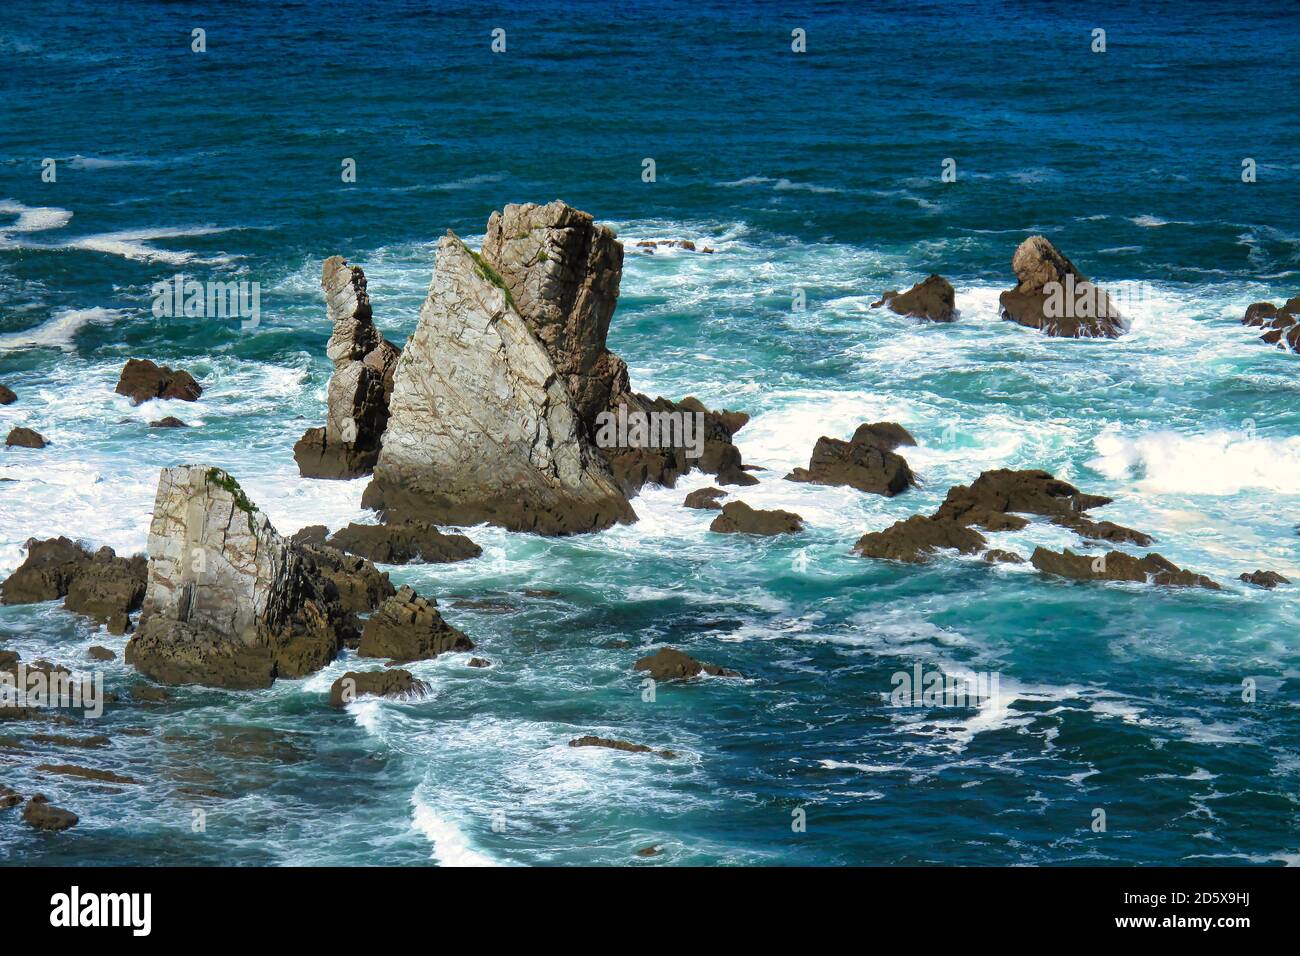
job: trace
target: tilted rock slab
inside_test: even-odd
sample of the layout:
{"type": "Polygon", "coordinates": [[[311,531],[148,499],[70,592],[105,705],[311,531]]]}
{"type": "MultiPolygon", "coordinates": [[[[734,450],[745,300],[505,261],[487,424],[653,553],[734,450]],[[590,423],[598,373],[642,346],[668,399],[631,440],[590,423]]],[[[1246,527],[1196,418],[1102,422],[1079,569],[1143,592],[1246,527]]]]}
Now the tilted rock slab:
{"type": "Polygon", "coordinates": [[[354,631],[354,621],[338,599],[338,590],[310,555],[282,538],[229,474],[219,469],[188,465],[162,469],[148,541],[148,581],[138,631],[126,648],[126,660],[155,681],[166,684],[198,684],[234,688],[267,687],[278,677],[303,677],[332,661],[343,639],[354,631]]]}
{"type": "Polygon", "coordinates": [[[1052,337],[1115,338],[1126,332],[1126,325],[1113,301],[1105,291],[1093,284],[1044,236],[1031,236],[1019,246],[1013,256],[1012,267],[1019,281],[1016,287],[1001,294],[1000,300],[1002,318],[1043,332],[1052,337]]]}
{"type": "Polygon", "coordinates": [[[376,462],[389,414],[388,409],[400,349],[386,340],[374,324],[364,271],[336,255],[324,262],[321,283],[333,329],[326,352],[335,365],[327,396],[327,418],[325,427],[309,429],[295,445],[294,452],[301,474],[307,478],[348,479],[371,473],[376,462]]]}
{"type": "Polygon", "coordinates": [[[549,354],[518,312],[511,295],[494,271],[450,232],[438,243],[434,276],[416,328],[398,364],[390,406],[390,417],[373,479],[364,496],[362,505],[382,511],[386,518],[465,526],[486,522],[513,530],[557,534],[593,531],[636,519],[603,458],[589,442],[568,391],[549,354]]]}

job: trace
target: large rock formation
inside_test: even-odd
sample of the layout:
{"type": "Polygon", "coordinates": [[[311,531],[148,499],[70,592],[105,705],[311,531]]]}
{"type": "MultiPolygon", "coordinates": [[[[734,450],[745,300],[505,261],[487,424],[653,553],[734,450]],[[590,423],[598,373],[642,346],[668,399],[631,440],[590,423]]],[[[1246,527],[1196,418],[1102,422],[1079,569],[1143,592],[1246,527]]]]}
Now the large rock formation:
{"type": "Polygon", "coordinates": [[[1057,553],[1038,546],[1031,557],[1031,564],[1042,573],[1081,581],[1096,580],[1122,581],[1179,587],[1200,587],[1218,591],[1221,585],[1206,576],[1178,567],[1158,553],[1150,553],[1139,558],[1117,551],[1095,556],[1075,553],[1067,549],[1057,553]]]}
{"type": "Polygon", "coordinates": [[[111,634],[124,634],[130,630],[129,614],[141,607],[146,585],[146,563],[144,557],[118,557],[111,548],[104,547],[93,553],[79,543],[62,537],[41,541],[30,539],[25,544],[27,557],[23,564],[0,585],[0,604],[33,603],[65,598],[65,607],[69,610],[87,615],[107,627],[111,634]]]}
{"type": "Polygon", "coordinates": [[[885,292],[879,301],[872,303],[872,308],[885,307],[898,314],[938,322],[952,322],[955,317],[955,293],[951,284],[938,274],[932,274],[922,282],[916,284],[904,294],[894,290],[885,292]]]}
{"type": "Polygon", "coordinates": [[[514,530],[558,534],[597,530],[636,518],[603,458],[589,441],[564,380],[545,348],[519,313],[513,296],[495,270],[451,232],[438,243],[434,276],[416,328],[398,364],[390,406],[390,417],[373,478],[362,503],[395,519],[467,526],[487,521],[514,530]]]}
{"type": "Polygon", "coordinates": [[[1012,267],[1019,281],[1016,287],[1000,295],[1001,317],[1056,337],[1116,338],[1126,330],[1124,320],[1108,294],[1089,280],[1043,236],[1031,236],[1018,247],[1013,257],[1012,267]]]}
{"type": "Polygon", "coordinates": [[[153,399],[195,401],[201,396],[203,389],[190,373],[183,370],[174,370],[167,366],[160,366],[149,359],[131,359],[125,364],[114,392],[129,397],[134,405],[138,405],[153,399]]]}
{"type": "Polygon", "coordinates": [[[404,586],[392,597],[385,601],[367,622],[358,649],[359,656],[388,658],[395,663],[431,659],[443,653],[472,650],[474,646],[468,636],[445,622],[438,611],[436,601],[419,596],[408,586],[404,586]]]}
{"type": "Polygon", "coordinates": [[[220,469],[191,465],[162,469],[148,541],[148,583],[138,630],[126,648],[126,660],[147,676],[163,684],[193,683],[232,688],[268,687],[276,677],[301,677],[329,663],[355,627],[351,614],[340,603],[336,586],[306,551],[283,540],[230,475],[220,469]]]}
{"type": "Polygon", "coordinates": [[[1243,325],[1258,327],[1263,329],[1260,338],[1267,343],[1276,345],[1279,349],[1300,353],[1300,295],[1290,299],[1280,307],[1264,302],[1255,303],[1249,306],[1242,320],[1243,325]]]}
{"type": "Polygon", "coordinates": [[[862,491],[892,497],[914,485],[914,478],[907,461],[893,450],[900,445],[914,446],[916,442],[903,426],[890,422],[861,424],[849,442],[825,436],[820,437],[814,447],[808,469],[798,468],[785,476],[786,480],[836,486],[847,485],[862,491]]]}
{"type": "Polygon", "coordinates": [[[326,427],[309,429],[295,445],[294,454],[303,477],[349,480],[373,471],[388,418],[388,406],[401,349],[386,340],[374,324],[364,271],[336,255],[324,261],[321,282],[333,331],[327,346],[327,354],[336,366],[328,386],[326,427]]]}

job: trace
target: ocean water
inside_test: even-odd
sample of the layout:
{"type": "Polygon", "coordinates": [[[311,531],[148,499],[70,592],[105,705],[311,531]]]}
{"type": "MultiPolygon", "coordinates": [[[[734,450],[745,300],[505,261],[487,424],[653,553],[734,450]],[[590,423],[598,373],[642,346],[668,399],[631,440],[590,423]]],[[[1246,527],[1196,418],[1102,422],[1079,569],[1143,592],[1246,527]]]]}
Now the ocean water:
{"type": "MultiPolygon", "coordinates": [[[[629,249],[610,340],[641,390],[750,412],[737,441],[762,482],[738,496],[805,516],[804,534],[763,541],[709,533],[711,514],[679,507],[704,475],[638,497],[638,524],[561,540],[470,528],[484,557],[457,565],[391,568],[392,578],[433,596],[495,666],[479,671],[455,654],[410,667],[433,691],[419,702],[366,701],[331,711],[325,693],[353,659],[260,693],[178,688],[166,705],[113,707],[92,728],[113,738],[104,751],[0,750],[0,781],[78,812],[75,830],[44,836],[0,812],[0,864],[1291,864],[1300,861],[1300,588],[1264,592],[1235,582],[1239,572],[1271,567],[1300,583],[1300,358],[1265,346],[1238,321],[1248,303],[1300,294],[1300,146],[1297,18],[1292,4],[1144,4],[1145,9],[1053,3],[533,4],[370,3],[324,17],[319,5],[11,4],[0,25],[6,80],[0,107],[0,377],[21,399],[0,410],[0,430],[27,424],[54,444],[0,455],[1,574],[19,565],[26,538],[66,534],[129,552],[143,550],[159,467],[195,461],[229,469],[282,532],[360,519],[363,484],[299,479],[290,448],[305,428],[323,422],[328,328],[318,287],[321,260],[340,253],[366,269],[378,324],[399,344],[413,329],[438,238],[450,227],[473,243],[502,204],[562,198],[616,227],[629,249]],[[996,467],[1041,468],[1116,501],[1096,515],[1151,532],[1162,555],[1225,583],[1221,593],[1067,583],[951,555],[919,568],[862,560],[849,552],[859,535],[937,506],[949,487],[996,467]],[[1115,342],[1055,341],[997,318],[1016,244],[1043,232],[1093,278],[1126,296],[1132,332],[1115,342]],[[906,453],[921,486],[893,499],[779,480],[816,442],[883,418],[903,423],[920,442],[906,453]],[[154,318],[149,289],[176,274],[261,284],[261,323],[154,318]],[[998,673],[1001,698],[984,708],[891,708],[892,675],[916,667],[998,673]],[[131,355],[188,368],[206,387],[201,402],[131,405],[111,389],[131,355]],[[882,290],[907,287],[933,270],[954,282],[960,321],[935,328],[868,308],[882,290]],[[665,644],[745,675],[660,688],[646,703],[631,662],[665,644]],[[111,788],[37,772],[40,762],[84,763],[141,781],[111,788]],[[675,760],[566,745],[588,732],[674,749],[675,760]],[[646,238],[692,238],[716,254],[632,252],[646,238]],[[194,427],[151,431],[146,423],[170,413],[194,427]],[[807,30],[807,53],[790,51],[793,29],[807,30]],[[193,28],[206,29],[207,52],[190,51],[193,28]],[[1256,160],[1257,182],[1241,182],[1242,159],[1256,160]],[[1090,52],[1095,28],[1106,29],[1107,52],[1090,52]],[[343,159],[356,160],[357,182],[341,182],[343,159]]],[[[90,644],[126,645],[54,604],[0,608],[0,646],[88,670],[90,644]]],[[[1021,532],[989,535],[996,548],[1079,547],[1074,535],[1037,521],[1021,532]]],[[[121,661],[102,667],[110,691],[137,679],[121,661]]]]}

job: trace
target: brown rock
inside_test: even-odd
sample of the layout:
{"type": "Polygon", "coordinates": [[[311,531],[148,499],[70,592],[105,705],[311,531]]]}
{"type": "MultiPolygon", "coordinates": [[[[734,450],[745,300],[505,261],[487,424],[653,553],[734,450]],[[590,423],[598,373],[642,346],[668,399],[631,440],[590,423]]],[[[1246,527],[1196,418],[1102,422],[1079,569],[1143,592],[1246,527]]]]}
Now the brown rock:
{"type": "Polygon", "coordinates": [[[1293,352],[1300,352],[1300,296],[1295,296],[1279,307],[1266,302],[1253,303],[1247,310],[1241,324],[1263,328],[1263,332],[1260,338],[1265,342],[1293,352]]]}
{"type": "Polygon", "coordinates": [[[315,561],[319,574],[334,585],[338,600],[345,610],[352,612],[366,612],[377,608],[382,602],[397,593],[387,573],[379,571],[370,560],[356,555],[348,554],[333,547],[307,545],[302,547],[303,553],[315,561]]]}
{"type": "Polygon", "coordinates": [[[110,738],[104,735],[96,735],[85,737],[70,737],[63,735],[39,734],[32,734],[27,737],[32,742],[51,746],[70,747],[84,749],[102,748],[110,745],[110,738]]]}
{"type": "Polygon", "coordinates": [[[400,524],[365,525],[353,523],[331,535],[327,542],[329,546],[348,553],[362,556],[374,562],[394,564],[421,563],[450,563],[479,557],[482,552],[480,547],[464,535],[443,533],[434,526],[415,522],[400,524]]]}
{"type": "Polygon", "coordinates": [[[985,561],[991,563],[1020,564],[1024,563],[1025,559],[1016,553],[999,549],[989,549],[982,556],[985,561]]]}
{"type": "Polygon", "coordinates": [[[19,447],[35,449],[45,448],[49,443],[44,437],[34,430],[24,427],[15,427],[8,434],[6,440],[6,447],[19,447]]]}
{"type": "Polygon", "coordinates": [[[707,487],[688,493],[682,505],[688,508],[707,510],[721,510],[722,506],[719,499],[727,496],[727,491],[714,487],[707,487]]]}
{"type": "Polygon", "coordinates": [[[35,829],[48,832],[57,832],[69,829],[79,822],[77,815],[67,810],[50,804],[44,795],[33,795],[24,808],[22,816],[23,820],[35,829]]]}
{"type": "Polygon", "coordinates": [[[781,510],[756,510],[741,501],[732,501],[723,506],[720,515],[710,524],[710,530],[719,533],[739,533],[769,536],[773,535],[799,532],[803,530],[802,518],[797,514],[781,510]]]}
{"type": "Polygon", "coordinates": [[[892,291],[883,294],[880,301],[872,304],[873,308],[884,306],[897,314],[939,322],[952,322],[955,316],[955,295],[953,287],[947,280],[936,274],[931,274],[927,279],[914,285],[906,294],[892,291]]]}
{"type": "Polygon", "coordinates": [[[819,438],[813,450],[808,469],[797,468],[786,476],[786,480],[826,485],[849,486],[865,492],[894,497],[914,484],[914,478],[906,460],[891,450],[901,444],[915,445],[915,441],[905,429],[895,423],[882,422],[862,425],[856,430],[852,440],[848,442],[824,436],[819,438]]]}
{"type": "Polygon", "coordinates": [[[972,554],[983,550],[987,543],[983,535],[948,518],[917,515],[896,523],[883,531],[864,534],[854,546],[854,551],[865,557],[895,560],[911,563],[925,563],[936,550],[951,549],[963,554],[972,554]]]}
{"type": "Polygon", "coordinates": [[[167,416],[162,419],[150,422],[148,427],[155,428],[180,428],[189,427],[185,422],[173,416],[167,416]]]}
{"type": "Polygon", "coordinates": [[[1162,586],[1197,587],[1217,590],[1221,587],[1209,578],[1178,567],[1157,553],[1150,553],[1139,559],[1119,551],[1113,551],[1097,556],[1076,554],[1067,549],[1058,553],[1038,546],[1031,557],[1032,566],[1044,573],[1076,580],[1104,580],[1149,583],[1162,586]]]}
{"type": "Polygon", "coordinates": [[[93,781],[117,784],[137,784],[141,782],[130,777],[107,771],[67,764],[40,764],[34,769],[38,772],[55,774],[93,781]]]}
{"type": "Polygon", "coordinates": [[[382,671],[355,672],[349,671],[332,684],[329,696],[330,705],[337,708],[364,696],[402,698],[420,696],[428,691],[428,685],[417,679],[407,670],[396,668],[389,668],[382,671]]]}
{"type": "Polygon", "coordinates": [[[683,680],[695,677],[702,673],[712,676],[727,677],[740,677],[740,673],[715,665],[698,661],[686,654],[673,648],[663,648],[653,654],[637,660],[634,665],[634,670],[647,672],[655,681],[683,680]]]}
{"type": "Polygon", "coordinates": [[[1002,318],[1043,332],[1052,337],[1116,338],[1125,331],[1125,324],[1114,303],[1106,292],[1090,282],[1044,236],[1031,236],[1018,247],[1013,257],[1012,267],[1019,281],[1015,288],[1000,295],[1002,318]]]}
{"type": "Polygon", "coordinates": [[[1243,573],[1239,576],[1239,580],[1270,590],[1281,584],[1290,584],[1289,579],[1274,571],[1257,570],[1251,573],[1243,573]]]}
{"type": "Polygon", "coordinates": [[[626,741],[588,735],[569,741],[569,747],[601,747],[635,753],[654,753],[662,757],[670,759],[677,757],[676,753],[670,750],[662,750],[656,751],[647,746],[626,741]]]}
{"type": "Polygon", "coordinates": [[[185,401],[196,401],[202,395],[202,388],[188,372],[158,365],[149,360],[130,359],[124,368],[114,392],[129,397],[135,405],[154,399],[177,399],[185,401]]]}
{"type": "Polygon", "coordinates": [[[17,395],[9,388],[0,384],[0,405],[9,405],[16,401],[17,395]]]}
{"type": "Polygon", "coordinates": [[[403,586],[394,597],[387,599],[366,623],[358,650],[359,656],[388,658],[396,662],[430,659],[444,652],[472,650],[474,645],[464,633],[446,623],[437,611],[435,602],[420,597],[408,586],[403,586]]]}
{"type": "Polygon", "coordinates": [[[111,548],[103,547],[82,566],[69,584],[64,606],[69,610],[86,615],[105,625],[111,634],[125,634],[131,629],[129,614],[142,606],[146,588],[146,559],[139,555],[130,558],[118,557],[111,548]]]}

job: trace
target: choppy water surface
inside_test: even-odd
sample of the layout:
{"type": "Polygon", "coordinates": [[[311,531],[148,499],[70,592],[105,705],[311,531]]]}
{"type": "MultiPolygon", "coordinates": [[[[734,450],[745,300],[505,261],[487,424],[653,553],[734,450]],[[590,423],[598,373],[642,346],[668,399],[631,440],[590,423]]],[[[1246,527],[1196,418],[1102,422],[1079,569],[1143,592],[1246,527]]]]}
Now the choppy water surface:
{"type": "MultiPolygon", "coordinates": [[[[419,703],[364,701],[338,713],[325,705],[328,687],[354,660],[256,694],[180,688],[164,706],[113,708],[95,727],[114,740],[106,751],[0,750],[0,780],[77,811],[79,827],[47,837],[0,813],[3,863],[1087,863],[1293,863],[1299,858],[1298,590],[1247,590],[1235,576],[1261,566],[1300,581],[1300,359],[1267,348],[1237,322],[1249,302],[1300,294],[1298,80],[1279,66],[1300,52],[1293,12],[1266,4],[1083,15],[1073,7],[807,3],[788,13],[722,4],[536,4],[482,11],[436,4],[367,4],[332,22],[308,3],[254,11],[143,4],[5,11],[0,50],[15,76],[0,115],[0,379],[20,394],[0,423],[35,427],[55,444],[0,454],[1,571],[16,568],[27,537],[66,534],[130,552],[144,547],[158,467],[193,460],[229,468],[282,532],[357,519],[363,483],[299,479],[291,443],[324,415],[327,327],[317,285],[321,259],[339,252],[366,268],[378,323],[399,343],[412,330],[444,229],[477,239],[494,207],[560,197],[615,225],[624,240],[689,237],[717,252],[629,254],[610,339],[640,390],[751,412],[737,443],[763,480],[743,500],[803,514],[809,530],[794,539],[752,540],[708,533],[711,514],[679,507],[700,476],[636,499],[637,525],[560,541],[472,528],[484,557],[455,566],[392,568],[393,579],[434,595],[495,666],[471,670],[461,654],[411,666],[434,692],[419,703]],[[852,557],[856,537],[937,505],[949,488],[993,467],[1039,467],[1116,501],[1096,515],[1154,533],[1161,554],[1225,583],[1221,593],[1052,582],[1029,570],[952,557],[909,568],[852,557]],[[1013,249],[1027,233],[1045,232],[1092,277],[1131,296],[1132,333],[1115,342],[1052,341],[997,318],[1013,249]],[[906,454],[922,486],[895,499],[780,481],[823,434],[847,437],[861,421],[902,422],[921,443],[906,454]],[[148,290],[173,274],[261,283],[260,326],[152,317],[148,290]],[[979,710],[888,707],[892,674],[918,665],[999,673],[1002,705],[979,710]],[[185,366],[206,386],[201,402],[131,405],[111,389],[130,355],[185,366]],[[868,308],[881,290],[908,286],[934,270],[953,280],[961,320],[936,329],[868,308]],[[665,643],[746,675],[664,687],[646,704],[631,661],[665,643]],[[36,773],[39,762],[84,763],[141,780],[115,789],[36,773]],[[676,761],[566,745],[587,732],[674,749],[676,761]],[[808,30],[808,54],[788,51],[792,28],[808,30]],[[189,52],[193,27],[207,29],[208,53],[189,52]],[[1093,27],[1107,29],[1107,53],[1089,52],[1093,27]],[[1258,182],[1240,182],[1241,158],[1257,160],[1258,182]],[[58,159],[57,183],[39,181],[44,157],[58,159]],[[958,160],[958,183],[939,182],[945,157],[958,160]],[[488,49],[495,26],[508,30],[506,54],[488,49]],[[358,182],[339,181],[345,157],[357,159],[358,182]],[[195,427],[149,430],[166,413],[195,427]],[[643,158],[656,159],[658,182],[641,182],[643,158]],[[207,832],[193,833],[193,809],[207,809],[207,832]]],[[[125,645],[54,605],[0,608],[0,644],[86,669],[89,644],[125,645]]],[[[989,535],[996,548],[1077,547],[1074,535],[1037,521],[1022,532],[989,535]]],[[[135,681],[121,661],[103,668],[110,690],[135,681]]]]}

